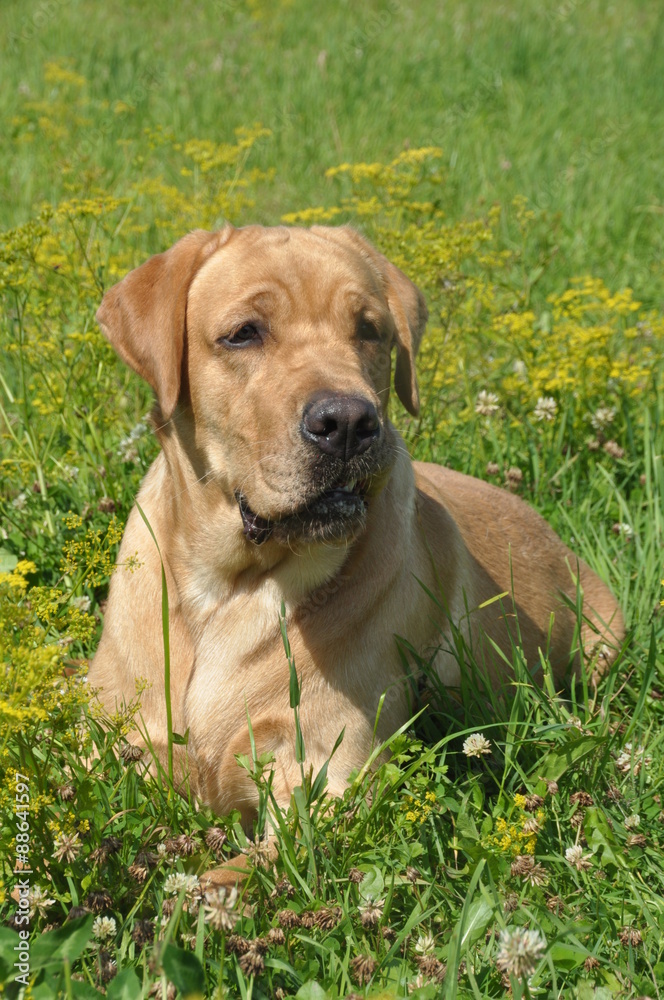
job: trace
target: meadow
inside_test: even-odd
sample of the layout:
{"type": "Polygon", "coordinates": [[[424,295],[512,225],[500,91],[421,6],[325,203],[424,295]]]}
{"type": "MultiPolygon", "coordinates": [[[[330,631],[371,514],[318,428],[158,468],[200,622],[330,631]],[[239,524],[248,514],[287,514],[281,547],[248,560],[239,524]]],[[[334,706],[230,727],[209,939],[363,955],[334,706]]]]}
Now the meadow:
{"type": "Polygon", "coordinates": [[[174,5],[152,0],[135,9],[80,0],[6,0],[2,8],[0,198],[0,989],[11,998],[93,997],[387,998],[661,998],[664,986],[664,834],[662,725],[664,684],[663,172],[659,140],[664,124],[664,10],[640,0],[571,0],[542,4],[529,0],[311,5],[308,1],[212,0],[174,5]],[[613,589],[626,614],[628,637],[612,670],[556,692],[546,662],[528,664],[515,644],[507,690],[494,692],[459,637],[456,650],[464,665],[461,691],[440,690],[402,636],[397,637],[416,697],[413,722],[389,744],[389,762],[354,774],[342,802],[325,798],[324,775],[307,774],[284,815],[270,799],[269,760],[243,759],[278,830],[279,858],[268,862],[257,830],[248,839],[235,816],[220,817],[174,791],[165,773],[148,774],[149,756],[126,741],[134,709],[103,718],[84,680],[99,637],[110,576],[142,569],[115,563],[123,525],[155,450],[149,390],[118,361],[93,320],[105,288],[193,227],[217,228],[225,221],[354,224],[427,294],[431,322],[418,360],[423,414],[411,419],[394,400],[391,414],[414,455],[487,479],[526,498],[613,589]],[[205,897],[198,875],[241,851],[252,860],[251,876],[236,893],[205,897]]]}

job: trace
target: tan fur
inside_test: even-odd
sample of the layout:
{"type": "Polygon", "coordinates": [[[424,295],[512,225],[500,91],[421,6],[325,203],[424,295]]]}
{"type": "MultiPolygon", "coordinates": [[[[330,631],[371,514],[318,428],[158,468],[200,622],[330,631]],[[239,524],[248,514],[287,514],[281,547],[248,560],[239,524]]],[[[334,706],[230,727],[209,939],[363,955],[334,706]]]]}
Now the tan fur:
{"type": "MultiPolygon", "coordinates": [[[[279,628],[279,608],[285,603],[289,637],[302,685],[301,719],[309,765],[317,773],[343,728],[346,735],[328,770],[331,793],[342,794],[349,774],[370,756],[379,698],[387,691],[375,738],[382,742],[409,718],[407,687],[394,636],[401,635],[432,661],[446,685],[459,685],[459,665],[450,652],[450,617],[496,680],[507,679],[488,637],[511,657],[510,631],[517,637],[511,596],[513,583],[520,638],[528,664],[535,670],[546,647],[551,613],[556,615],[548,650],[559,683],[571,660],[575,620],[562,595],[576,602],[576,574],[584,599],[584,644],[604,643],[611,660],[623,637],[623,617],[610,591],[527,504],[503,490],[438,466],[412,462],[387,417],[391,346],[397,347],[395,386],[402,403],[414,414],[418,406],[414,358],[427,319],[423,297],[407,278],[352,230],[317,227],[312,230],[252,227],[211,234],[198,231],[140,267],[107,293],[97,318],[122,357],[150,382],[157,396],[157,431],[163,450],[147,474],[138,498],[159,542],[168,577],[174,730],[190,733],[186,763],[194,790],[220,814],[238,807],[247,823],[256,811],[256,790],[234,759],[249,750],[248,710],[258,750],[275,753],[274,792],[284,805],[301,776],[294,754],[294,720],[289,704],[289,673],[279,628]],[[365,526],[332,542],[269,539],[259,546],[245,538],[235,493],[240,489],[260,515],[278,522],[313,496],[311,456],[299,430],[305,401],[320,390],[365,397],[379,408],[390,460],[372,480],[365,526]],[[258,321],[266,333],[261,347],[235,350],[216,342],[248,321],[258,321]],[[361,312],[380,331],[381,341],[358,339],[357,315],[361,312]],[[443,614],[422,588],[438,594],[443,614]]],[[[107,708],[132,699],[140,678],[150,683],[142,698],[142,719],[162,760],[167,744],[163,673],[160,565],[156,548],[136,509],[129,517],[119,561],[137,552],[142,567],[132,574],[120,570],[113,576],[101,643],[89,673],[107,708]]]]}

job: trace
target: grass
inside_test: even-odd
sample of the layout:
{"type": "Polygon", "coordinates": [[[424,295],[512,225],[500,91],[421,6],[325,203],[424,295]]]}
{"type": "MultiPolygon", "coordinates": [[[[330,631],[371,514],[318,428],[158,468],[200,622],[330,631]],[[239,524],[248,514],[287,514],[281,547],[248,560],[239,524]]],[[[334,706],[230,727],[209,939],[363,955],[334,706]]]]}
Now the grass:
{"type": "MultiPolygon", "coordinates": [[[[585,0],[544,8],[531,2],[312,6],[209,0],[185,9],[157,1],[121,12],[81,0],[3,4],[5,87],[0,96],[4,132],[15,139],[0,150],[6,189],[1,193],[0,574],[2,876],[0,974],[7,996],[18,995],[15,947],[28,930],[31,998],[109,996],[347,997],[659,997],[664,980],[662,825],[662,569],[664,490],[662,410],[661,128],[662,14],[633,0],[616,7],[585,0]],[[279,855],[272,864],[232,816],[219,818],[173,791],[168,774],[147,775],[148,758],[127,745],[131,711],[102,721],[81,678],[98,639],[109,576],[141,567],[113,567],[123,524],[156,447],[146,421],[150,393],[118,363],[92,321],[103,290],[135,264],[195,226],[283,218],[357,224],[426,291],[432,321],[419,366],[424,407],[418,421],[393,411],[413,453],[520,491],[613,588],[630,630],[622,655],[602,683],[554,692],[545,666],[541,688],[515,645],[512,686],[496,693],[459,637],[455,649],[464,666],[461,692],[441,690],[399,637],[408,671],[417,670],[412,724],[390,742],[390,763],[355,774],[341,803],[325,798],[323,776],[304,773],[288,814],[280,814],[270,796],[269,760],[245,760],[278,833],[279,855]],[[202,900],[197,875],[244,849],[253,869],[240,894],[202,900]],[[14,869],[25,845],[31,867],[24,911],[14,869]],[[481,732],[491,752],[468,757],[463,743],[481,732]]],[[[291,663],[294,743],[300,690],[291,663]]]]}

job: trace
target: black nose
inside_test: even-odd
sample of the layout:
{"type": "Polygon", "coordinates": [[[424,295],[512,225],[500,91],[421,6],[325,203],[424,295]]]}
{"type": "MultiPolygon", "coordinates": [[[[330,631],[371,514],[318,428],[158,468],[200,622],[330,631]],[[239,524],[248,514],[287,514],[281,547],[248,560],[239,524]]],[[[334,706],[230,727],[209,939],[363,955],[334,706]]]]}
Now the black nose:
{"type": "Polygon", "coordinates": [[[380,424],[375,406],[369,400],[359,397],[341,395],[315,399],[305,407],[301,428],[303,436],[314,444],[324,453],[345,460],[365,452],[378,437],[380,432],[380,424]]]}

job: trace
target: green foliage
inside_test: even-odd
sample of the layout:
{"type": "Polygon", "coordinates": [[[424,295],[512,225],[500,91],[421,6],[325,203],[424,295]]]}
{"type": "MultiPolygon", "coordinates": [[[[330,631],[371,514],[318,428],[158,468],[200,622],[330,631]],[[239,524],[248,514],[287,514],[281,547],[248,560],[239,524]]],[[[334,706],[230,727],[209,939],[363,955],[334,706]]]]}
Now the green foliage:
{"type": "MultiPolygon", "coordinates": [[[[411,95],[439,78],[428,35],[409,26],[409,18],[446,17],[429,6],[369,5],[345,28],[346,5],[311,18],[305,3],[203,3],[201,17],[222,17],[229,79],[240,79],[221,135],[202,123],[211,106],[197,67],[190,74],[194,105],[171,90],[176,73],[145,65],[110,10],[104,10],[105,55],[82,55],[71,20],[84,14],[102,39],[97,6],[73,0],[41,6],[58,44],[23,68],[30,31],[45,48],[36,6],[8,4],[9,65],[17,89],[9,115],[16,154],[9,173],[29,179],[22,202],[2,209],[0,304],[0,703],[1,907],[0,972],[6,994],[17,995],[14,964],[21,927],[29,926],[31,996],[136,998],[174,986],[182,996],[337,998],[349,995],[478,998],[504,996],[510,975],[513,996],[655,996],[664,977],[662,827],[662,569],[664,492],[662,394],[664,319],[656,307],[662,274],[651,262],[661,238],[649,220],[656,207],[653,166],[630,155],[643,130],[605,85],[609,76],[634,109],[658,74],[660,19],[641,9],[629,32],[653,44],[650,64],[636,44],[616,62],[591,60],[599,7],[564,3],[550,16],[509,3],[511,28],[482,3],[455,4],[443,87],[452,87],[439,108],[426,109],[411,95]],[[619,595],[631,629],[623,655],[603,681],[554,692],[544,653],[541,689],[515,646],[511,692],[494,691],[457,632],[452,635],[463,667],[461,692],[444,691],[400,636],[405,664],[419,669],[413,725],[393,737],[386,762],[355,774],[342,801],[326,797],[326,767],[311,775],[297,715],[305,698],[282,621],[301,783],[286,814],[273,802],[269,756],[238,759],[260,789],[261,817],[252,842],[234,815],[218,818],[173,791],[171,777],[126,743],[139,700],[103,720],[90,704],[84,665],[94,650],[110,575],[142,570],[135,559],[116,567],[117,547],[136,489],[156,451],[148,421],[149,391],[117,360],[93,321],[103,290],[136,264],[194,227],[256,219],[356,224],[426,291],[431,320],[420,358],[422,417],[393,413],[414,454],[487,478],[528,498],[619,595]],[[250,877],[239,892],[202,892],[198,875],[242,851],[250,861],[250,877]],[[412,104],[409,142],[364,108],[366,93],[391,102],[398,87],[412,104]],[[238,74],[243,45],[279,76],[273,93],[262,74],[238,74]],[[586,156],[587,106],[594,111],[602,87],[605,130],[586,156]],[[257,88],[267,102],[269,129],[255,123],[239,90],[257,88]],[[30,895],[15,897],[29,829],[30,895]],[[580,101],[560,101],[564,66],[580,84],[580,101]],[[636,175],[646,213],[629,222],[636,175]],[[510,115],[510,152],[491,125],[510,115]],[[271,861],[261,838],[269,822],[279,850],[271,861]],[[561,152],[543,141],[564,119],[561,152]],[[288,75],[312,64],[301,94],[288,75]],[[542,102],[537,66],[547,78],[547,101],[542,102]],[[394,82],[379,68],[387,51],[394,82]],[[514,165],[486,167],[509,153],[514,165]],[[338,100],[358,114],[337,115],[338,100]]],[[[156,0],[146,8],[169,54],[182,43],[182,22],[156,0]]],[[[622,45],[627,15],[600,22],[609,45],[622,45]]],[[[212,61],[218,42],[205,27],[205,51],[212,61]]]]}

